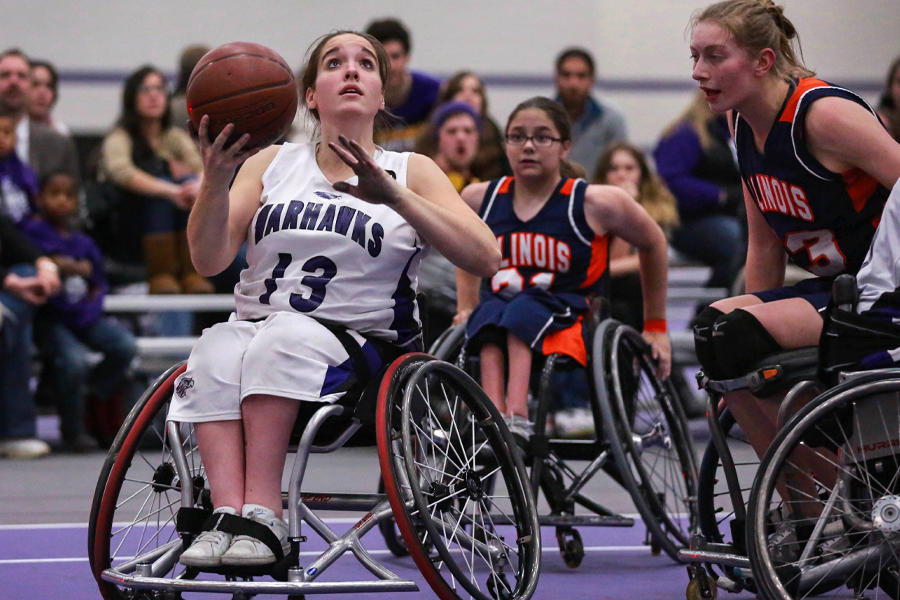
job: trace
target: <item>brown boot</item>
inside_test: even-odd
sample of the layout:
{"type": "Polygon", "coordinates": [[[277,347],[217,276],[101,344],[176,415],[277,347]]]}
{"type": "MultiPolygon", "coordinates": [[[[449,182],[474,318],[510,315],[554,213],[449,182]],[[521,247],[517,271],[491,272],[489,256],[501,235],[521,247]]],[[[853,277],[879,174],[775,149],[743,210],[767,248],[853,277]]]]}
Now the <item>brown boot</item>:
{"type": "Polygon", "coordinates": [[[144,257],[147,273],[150,294],[177,294],[182,292],[176,276],[179,266],[177,252],[177,237],[174,232],[154,233],[146,234],[143,238],[144,257]]]}
{"type": "Polygon", "coordinates": [[[207,279],[197,273],[192,262],[186,232],[181,232],[178,236],[181,273],[181,285],[184,293],[191,294],[210,294],[215,292],[214,285],[207,279]]]}

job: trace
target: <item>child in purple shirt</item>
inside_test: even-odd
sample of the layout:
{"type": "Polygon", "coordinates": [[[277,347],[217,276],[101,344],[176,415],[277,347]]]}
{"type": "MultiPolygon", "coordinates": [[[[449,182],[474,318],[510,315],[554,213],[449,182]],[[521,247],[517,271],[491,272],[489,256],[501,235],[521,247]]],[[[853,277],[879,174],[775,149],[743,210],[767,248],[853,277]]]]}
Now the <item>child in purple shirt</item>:
{"type": "Polygon", "coordinates": [[[85,398],[89,390],[102,405],[111,406],[111,398],[123,381],[136,351],[135,340],[131,333],[103,315],[103,303],[108,287],[103,270],[103,258],[98,247],[90,237],[72,228],[71,224],[78,208],[77,183],[69,174],[58,172],[48,176],[42,185],[36,202],[39,212],[19,225],[25,235],[58,265],[62,287],[60,294],[50,299],[35,319],[35,341],[45,360],[46,376],[50,377],[49,387],[57,400],[63,441],[68,450],[85,451],[98,446],[85,430],[85,398]],[[93,368],[87,356],[92,352],[103,353],[103,360],[93,368]]]}

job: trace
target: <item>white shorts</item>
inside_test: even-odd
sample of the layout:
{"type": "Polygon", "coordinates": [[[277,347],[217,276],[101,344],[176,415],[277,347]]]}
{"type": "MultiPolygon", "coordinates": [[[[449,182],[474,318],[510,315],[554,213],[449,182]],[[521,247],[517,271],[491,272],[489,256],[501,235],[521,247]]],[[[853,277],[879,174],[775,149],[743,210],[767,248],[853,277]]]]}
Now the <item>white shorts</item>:
{"type": "MultiPolygon", "coordinates": [[[[351,358],[336,336],[319,322],[303,314],[278,312],[259,322],[232,320],[206,329],[191,352],[185,371],[177,380],[168,415],[169,420],[184,422],[199,422],[241,419],[240,402],[249,395],[264,394],[306,401],[336,402],[356,379],[351,358]]],[[[361,346],[371,373],[377,371],[381,361],[372,344],[356,332],[347,331],[361,346]]]]}

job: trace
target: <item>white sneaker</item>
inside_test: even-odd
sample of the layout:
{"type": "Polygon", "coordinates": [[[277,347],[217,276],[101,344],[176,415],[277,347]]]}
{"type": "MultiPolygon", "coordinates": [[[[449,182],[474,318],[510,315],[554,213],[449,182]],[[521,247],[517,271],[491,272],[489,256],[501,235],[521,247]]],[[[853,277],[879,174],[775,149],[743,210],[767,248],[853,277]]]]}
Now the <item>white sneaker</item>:
{"type": "Polygon", "coordinates": [[[508,416],[504,416],[504,420],[511,434],[515,437],[523,438],[527,441],[530,437],[534,435],[534,424],[528,418],[517,415],[512,415],[508,416]]]}
{"type": "Polygon", "coordinates": [[[29,459],[41,457],[49,454],[51,450],[50,446],[45,442],[39,439],[33,438],[28,439],[12,439],[0,441],[0,457],[4,457],[20,459],[29,459]]]}
{"type": "Polygon", "coordinates": [[[591,438],[595,433],[595,426],[593,413],[590,408],[569,408],[555,413],[556,433],[560,438],[573,439],[591,438]]]}
{"type": "MultiPolygon", "coordinates": [[[[189,548],[181,555],[179,562],[186,566],[202,568],[220,566],[222,562],[222,557],[231,545],[234,535],[213,529],[202,533],[197,537],[189,548]]],[[[229,507],[223,507],[215,510],[213,514],[220,514],[224,513],[237,515],[237,511],[229,507]]]]}
{"type": "MultiPolygon", "coordinates": [[[[222,557],[221,564],[232,566],[243,566],[264,565],[276,562],[276,557],[270,548],[257,539],[246,535],[240,535],[235,537],[230,547],[222,557]]],[[[275,517],[273,510],[257,505],[245,505],[242,511],[244,518],[251,519],[270,528],[279,540],[284,554],[289,553],[290,547],[287,522],[283,519],[275,517]]]]}

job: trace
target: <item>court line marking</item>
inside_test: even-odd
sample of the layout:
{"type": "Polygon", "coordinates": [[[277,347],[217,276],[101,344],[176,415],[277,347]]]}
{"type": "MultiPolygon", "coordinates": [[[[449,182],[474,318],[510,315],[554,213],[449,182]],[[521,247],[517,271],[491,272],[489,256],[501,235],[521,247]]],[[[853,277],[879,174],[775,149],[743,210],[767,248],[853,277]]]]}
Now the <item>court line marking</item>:
{"type": "MultiPolygon", "coordinates": [[[[4,565],[27,564],[56,563],[88,562],[88,557],[76,557],[72,558],[47,558],[25,559],[0,559],[0,566],[4,565]]],[[[639,546],[600,546],[584,547],[585,552],[639,552],[643,551],[650,552],[651,548],[649,546],[641,545],[639,546]]],[[[379,555],[391,554],[389,549],[376,549],[374,550],[368,550],[368,554],[379,555]]],[[[320,556],[324,551],[301,551],[299,556],[320,556]]],[[[542,553],[558,553],[558,548],[542,548],[542,553]]],[[[121,560],[128,560],[133,557],[121,557],[121,560]]]]}
{"type": "MultiPolygon", "coordinates": [[[[66,529],[85,529],[90,525],[87,523],[59,523],[55,524],[0,524],[0,531],[31,530],[66,529]]],[[[323,519],[325,523],[346,524],[355,524],[363,517],[332,517],[323,519]]],[[[638,520],[642,520],[641,515],[633,513],[621,513],[621,516],[638,520]]],[[[117,523],[113,525],[120,527],[129,525],[131,523],[117,523]]],[[[676,514],[675,516],[679,518],[686,518],[687,514],[676,514]]]]}

